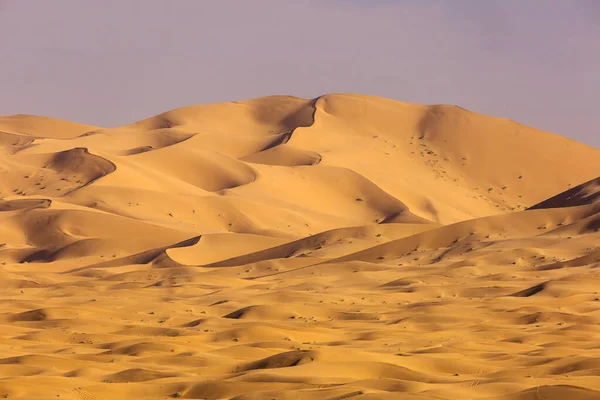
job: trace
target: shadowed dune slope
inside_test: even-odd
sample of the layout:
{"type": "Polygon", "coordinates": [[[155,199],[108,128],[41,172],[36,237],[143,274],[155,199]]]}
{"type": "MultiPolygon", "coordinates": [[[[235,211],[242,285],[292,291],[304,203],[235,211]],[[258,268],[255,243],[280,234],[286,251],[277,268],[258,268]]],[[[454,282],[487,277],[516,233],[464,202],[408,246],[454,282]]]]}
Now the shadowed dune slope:
{"type": "Polygon", "coordinates": [[[600,202],[600,177],[591,180],[566,191],[550,198],[531,207],[528,209],[535,209],[552,208],[577,206],[596,203],[600,202]]]}
{"type": "Polygon", "coordinates": [[[600,201],[600,150],[505,119],[480,115],[455,106],[411,104],[369,96],[337,94],[311,99],[275,96],[236,102],[183,107],[121,127],[102,128],[24,114],[0,118],[0,397],[38,399],[172,398],[257,400],[274,399],[600,399],[600,201]]]}

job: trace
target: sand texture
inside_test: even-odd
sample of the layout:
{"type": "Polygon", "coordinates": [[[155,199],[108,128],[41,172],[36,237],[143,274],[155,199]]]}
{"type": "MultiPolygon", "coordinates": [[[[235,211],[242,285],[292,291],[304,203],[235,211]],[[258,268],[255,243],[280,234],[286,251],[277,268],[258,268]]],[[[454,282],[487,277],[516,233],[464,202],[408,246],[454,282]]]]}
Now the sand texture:
{"type": "Polygon", "coordinates": [[[424,106],[359,95],[326,95],[313,100],[276,96],[247,101],[184,107],[132,124],[111,129],[28,115],[0,117],[0,397],[24,399],[235,399],[239,400],[334,399],[600,399],[600,150],[504,119],[481,115],[451,105],[424,106]]]}

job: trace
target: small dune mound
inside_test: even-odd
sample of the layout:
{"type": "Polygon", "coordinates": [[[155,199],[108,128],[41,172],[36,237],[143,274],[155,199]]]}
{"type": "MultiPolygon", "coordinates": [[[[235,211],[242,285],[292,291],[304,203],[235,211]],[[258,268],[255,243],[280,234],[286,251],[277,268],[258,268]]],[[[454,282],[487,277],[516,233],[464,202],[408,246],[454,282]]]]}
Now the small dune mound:
{"type": "Polygon", "coordinates": [[[13,321],[27,322],[31,322],[44,321],[49,319],[49,312],[44,309],[36,309],[38,310],[33,310],[13,315],[10,319],[13,321]]]}
{"type": "Polygon", "coordinates": [[[269,306],[248,306],[223,316],[223,318],[234,319],[255,319],[278,320],[284,320],[290,318],[291,314],[290,312],[280,308],[269,306]]]}
{"type": "Polygon", "coordinates": [[[235,343],[250,343],[263,341],[284,343],[290,339],[290,335],[293,335],[293,331],[286,329],[280,328],[267,324],[245,324],[233,328],[222,330],[215,334],[213,338],[218,341],[232,341],[235,343]]]}
{"type": "Polygon", "coordinates": [[[122,371],[115,374],[109,375],[105,377],[104,381],[110,383],[119,383],[142,382],[159,379],[168,378],[173,377],[178,375],[176,374],[156,371],[145,369],[137,368],[122,371]]]}
{"type": "Polygon", "coordinates": [[[256,305],[242,308],[226,315],[222,318],[246,320],[259,320],[284,321],[292,319],[307,320],[322,320],[324,319],[346,321],[375,320],[378,318],[376,314],[360,312],[340,312],[329,310],[323,310],[314,307],[298,306],[291,308],[282,309],[282,308],[269,305],[256,305]]]}
{"type": "Polygon", "coordinates": [[[113,163],[101,157],[90,154],[86,148],[76,148],[58,153],[51,157],[43,168],[48,168],[53,170],[60,174],[69,175],[83,180],[88,184],[110,173],[115,171],[116,167],[113,163]]]}
{"type": "Polygon", "coordinates": [[[243,365],[236,368],[236,372],[264,369],[271,369],[292,367],[312,362],[315,356],[314,352],[303,350],[296,350],[280,353],[266,358],[243,365]]]}
{"type": "Polygon", "coordinates": [[[593,204],[600,202],[600,177],[591,180],[541,202],[529,208],[530,210],[550,208],[572,207],[577,206],[593,204]]]}
{"type": "Polygon", "coordinates": [[[20,199],[18,200],[12,200],[8,201],[4,200],[0,200],[0,212],[22,210],[26,209],[39,208],[47,208],[51,206],[52,201],[48,199],[20,199]]]}
{"type": "MultiPolygon", "coordinates": [[[[63,326],[67,326],[76,316],[74,313],[72,308],[42,308],[18,313],[4,314],[0,319],[15,325],[18,325],[32,329],[41,328],[50,328],[63,326]]],[[[44,287],[41,285],[36,285],[37,288],[44,287]]]]}
{"type": "Polygon", "coordinates": [[[79,378],[94,379],[99,376],[103,375],[104,371],[100,369],[92,368],[80,368],[64,373],[63,376],[70,378],[79,378]]]}
{"type": "Polygon", "coordinates": [[[292,166],[314,165],[319,163],[322,157],[318,154],[311,151],[299,149],[289,145],[278,145],[267,150],[247,156],[240,160],[251,163],[269,165],[292,166]]]}
{"type": "Polygon", "coordinates": [[[541,292],[546,288],[547,284],[548,283],[543,283],[536,285],[521,291],[515,293],[510,296],[514,297],[530,297],[535,295],[541,292]]]}
{"type": "Polygon", "coordinates": [[[141,146],[127,150],[126,150],[122,153],[125,155],[133,155],[155,150],[154,146],[146,145],[145,146],[141,146]]]}
{"type": "Polygon", "coordinates": [[[150,326],[146,327],[142,326],[128,326],[114,333],[118,335],[131,336],[166,337],[172,337],[189,336],[193,335],[193,333],[180,329],[157,327],[150,326]]]}
{"type": "Polygon", "coordinates": [[[176,346],[168,344],[160,343],[143,342],[141,343],[137,343],[120,347],[111,348],[111,354],[115,354],[133,356],[145,356],[149,354],[162,353],[170,353],[175,351],[176,346]]]}

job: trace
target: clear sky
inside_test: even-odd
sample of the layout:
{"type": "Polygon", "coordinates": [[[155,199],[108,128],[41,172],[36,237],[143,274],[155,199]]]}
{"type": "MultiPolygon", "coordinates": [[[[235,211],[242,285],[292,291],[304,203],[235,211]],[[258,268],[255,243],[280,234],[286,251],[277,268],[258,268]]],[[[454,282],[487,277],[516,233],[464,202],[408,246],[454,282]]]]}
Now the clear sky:
{"type": "Polygon", "coordinates": [[[274,94],[286,94],[310,98],[333,92],[364,93],[424,104],[456,104],[478,112],[508,118],[600,147],[600,1],[592,0],[51,0],[0,0],[0,115],[19,113],[43,115],[108,127],[129,123],[184,105],[239,100],[274,94]]]}

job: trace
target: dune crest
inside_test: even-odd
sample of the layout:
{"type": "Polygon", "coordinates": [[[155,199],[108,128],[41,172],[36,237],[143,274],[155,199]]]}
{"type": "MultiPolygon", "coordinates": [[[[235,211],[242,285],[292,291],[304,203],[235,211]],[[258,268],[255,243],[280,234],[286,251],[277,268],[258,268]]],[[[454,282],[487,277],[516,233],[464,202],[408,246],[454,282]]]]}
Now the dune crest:
{"type": "Polygon", "coordinates": [[[600,150],[505,119],[477,114],[456,106],[411,104],[369,96],[336,93],[314,99],[274,96],[236,102],[182,107],[118,128],[104,128],[21,114],[0,119],[0,397],[37,399],[168,398],[236,399],[459,399],[586,399],[599,398],[600,277],[600,150]]]}

